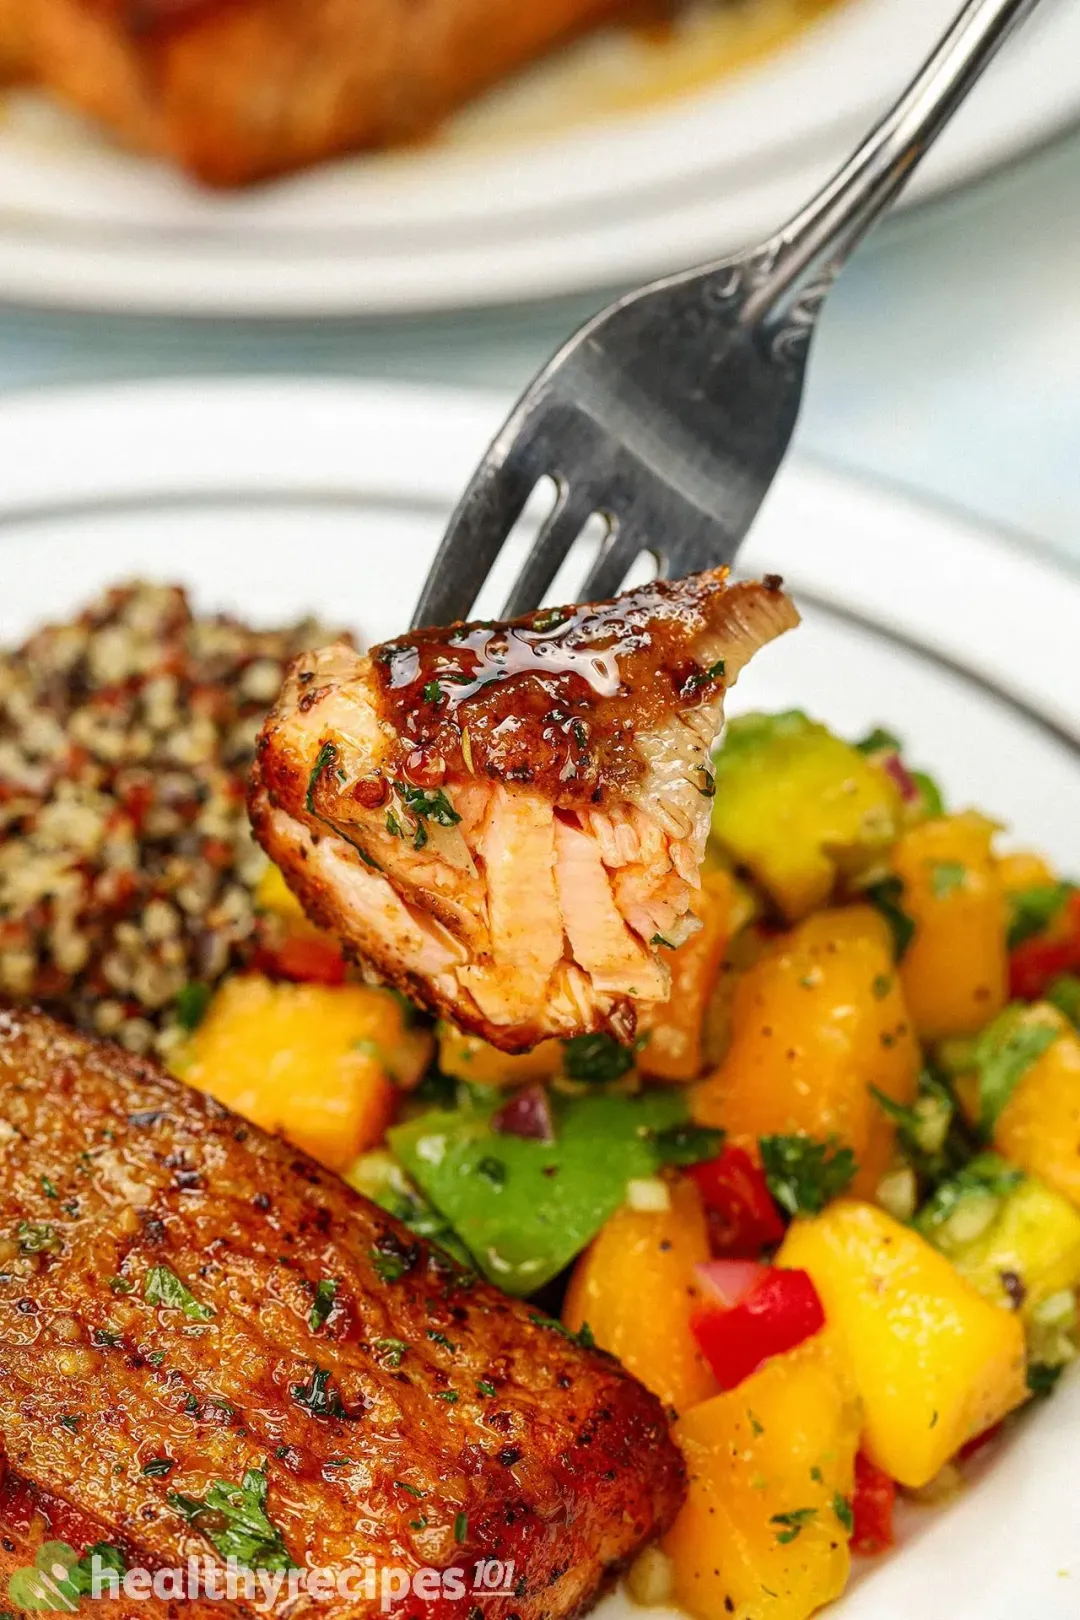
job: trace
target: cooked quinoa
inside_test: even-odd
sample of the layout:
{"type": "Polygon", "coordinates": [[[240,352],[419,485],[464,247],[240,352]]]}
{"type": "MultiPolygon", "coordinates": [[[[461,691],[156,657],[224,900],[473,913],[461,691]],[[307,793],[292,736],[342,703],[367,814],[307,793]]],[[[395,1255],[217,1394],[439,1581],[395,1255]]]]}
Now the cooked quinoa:
{"type": "Polygon", "coordinates": [[[243,796],[254,737],[292,656],[327,639],[327,631],[309,619],[284,629],[255,630],[228,616],[196,617],[180,587],[134,582],[108,591],[71,622],[46,626],[17,649],[0,651],[0,996],[40,1002],[88,1030],[115,1037],[131,1050],[167,1052],[207,988],[250,959],[258,942],[253,892],[266,863],[250,835],[243,796]]]}

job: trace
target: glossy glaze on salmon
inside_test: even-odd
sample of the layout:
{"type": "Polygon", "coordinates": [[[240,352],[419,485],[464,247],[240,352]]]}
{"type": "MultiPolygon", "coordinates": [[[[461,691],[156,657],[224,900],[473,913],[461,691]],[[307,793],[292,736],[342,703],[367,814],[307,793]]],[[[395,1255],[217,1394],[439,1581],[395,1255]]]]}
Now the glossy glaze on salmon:
{"type": "MultiPolygon", "coordinates": [[[[226,1557],[230,1524],[207,1500],[218,1481],[234,1491],[254,1472],[265,1484],[262,1567],[383,1565],[471,1572],[480,1559],[513,1561],[514,1593],[483,1602],[492,1620],[553,1620],[579,1612],[642,1542],[668,1525],[682,1499],[682,1469],[659,1403],[608,1357],[581,1348],[529,1308],[474,1280],[312,1161],[138,1059],[32,1013],[0,1012],[0,1531],[21,1552],[45,1536],[109,1542],[130,1566],[174,1568],[189,1554],[226,1557]]],[[[469,1604],[443,1594],[392,1608],[420,1620],[468,1620],[469,1604]]],[[[320,1604],[317,1612],[342,1620],[381,1612],[362,1595],[320,1604]]]]}
{"type": "Polygon", "coordinates": [[[756,649],[798,621],[778,581],[734,584],[719,570],[678,582],[656,582],[604,604],[544,611],[508,624],[478,623],[424,631],[378,646],[365,656],[340,643],[298,658],[259,740],[249,802],[255,832],[312,917],[390,982],[508,1051],[605,1027],[630,1040],[640,1006],[665,1000],[670,982],[664,955],[698,926],[693,910],[714,790],[709,755],[722,727],[724,696],[756,649]]]}

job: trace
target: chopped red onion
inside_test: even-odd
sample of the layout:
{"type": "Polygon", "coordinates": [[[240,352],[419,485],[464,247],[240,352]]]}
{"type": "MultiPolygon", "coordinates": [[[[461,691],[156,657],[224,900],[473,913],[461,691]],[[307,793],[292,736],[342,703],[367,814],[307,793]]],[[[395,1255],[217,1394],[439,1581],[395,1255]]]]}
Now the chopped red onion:
{"type": "Polygon", "coordinates": [[[549,1098],[543,1086],[535,1085],[518,1092],[499,1108],[491,1119],[491,1125],[496,1132],[542,1142],[554,1142],[555,1136],[549,1098]]]}

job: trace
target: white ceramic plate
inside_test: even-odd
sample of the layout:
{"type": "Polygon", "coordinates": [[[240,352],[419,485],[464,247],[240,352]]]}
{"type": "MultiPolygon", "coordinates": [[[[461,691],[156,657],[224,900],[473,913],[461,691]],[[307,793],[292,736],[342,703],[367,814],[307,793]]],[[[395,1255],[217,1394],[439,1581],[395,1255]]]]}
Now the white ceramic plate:
{"type": "MultiPolygon", "coordinates": [[[[480,395],[328,383],[139,385],[0,400],[0,640],[11,641],[45,618],[65,615],[101,585],[135,574],[188,584],[201,606],[231,608],[255,619],[285,619],[310,609],[378,638],[403,628],[452,499],[505,410],[505,402],[480,395]]],[[[737,688],[732,708],[802,706],[853,735],[883,721],[909,738],[911,758],[935,770],[952,802],[984,805],[1072,871],[1080,864],[1080,703],[1073,650],[1080,617],[1080,581],[1032,553],[901,495],[848,481],[817,466],[793,464],[783,473],[747,551],[748,569],[783,571],[805,613],[805,626],[766,651],[737,688]]],[[[1024,1420],[965,1495],[945,1509],[908,1515],[900,1552],[863,1569],[834,1615],[843,1620],[1075,1620],[1080,1608],[1080,1499],[1076,1487],[1080,1378],[1024,1420]]],[[[603,1606],[604,1620],[640,1620],[641,1614],[617,1594],[603,1606]]]]}
{"type": "MultiPolygon", "coordinates": [[[[78,121],[61,117],[35,97],[9,96],[0,125],[0,299],[79,308],[255,315],[327,315],[448,308],[534,298],[645,278],[739,246],[774,229],[807,197],[919,62],[956,10],[957,0],[846,0],[782,50],[692,93],[604,114],[614,91],[648,76],[623,36],[599,37],[466,112],[437,142],[394,154],[353,158],[234,197],[203,194],[155,163],[119,152],[78,121]]],[[[912,198],[957,184],[1027,150],[1080,118],[1080,7],[1068,0],[1047,0],[993,69],[915,182],[912,198]]],[[[774,11],[789,0],[754,0],[774,11]]]]}

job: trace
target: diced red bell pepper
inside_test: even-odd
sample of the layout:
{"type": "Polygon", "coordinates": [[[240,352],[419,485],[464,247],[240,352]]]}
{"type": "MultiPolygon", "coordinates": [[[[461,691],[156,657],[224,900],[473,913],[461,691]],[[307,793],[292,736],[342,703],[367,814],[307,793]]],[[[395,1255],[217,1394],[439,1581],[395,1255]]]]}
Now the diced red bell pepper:
{"type": "Polygon", "coordinates": [[[785,1233],[785,1223],[772,1197],[763,1171],[746,1150],[730,1144],[716,1159],[690,1167],[688,1172],[698,1186],[709,1220],[710,1239],[714,1250],[719,1255],[757,1258],[764,1249],[780,1243],[785,1233]]]}
{"type": "Polygon", "coordinates": [[[720,1260],[695,1268],[702,1294],[691,1315],[690,1327],[722,1390],[732,1390],[769,1358],[795,1348],[824,1327],[824,1311],[811,1278],[805,1271],[750,1264],[742,1261],[720,1260]]]}
{"type": "Polygon", "coordinates": [[[1080,973],[1080,890],[1070,895],[1062,912],[1045,932],[1022,942],[1010,953],[1009,964],[1011,997],[1034,1002],[1043,996],[1054,979],[1065,973],[1080,973]]]}
{"type": "Polygon", "coordinates": [[[333,942],[313,934],[296,934],[287,936],[272,947],[264,946],[256,954],[254,966],[269,976],[298,982],[337,986],[345,983],[346,965],[339,949],[333,942]]]}
{"type": "Polygon", "coordinates": [[[852,1503],[853,1527],[850,1543],[851,1551],[871,1556],[879,1554],[891,1548],[895,1540],[893,1517],[897,1488],[894,1480],[860,1452],[856,1455],[854,1489],[852,1503]]]}

